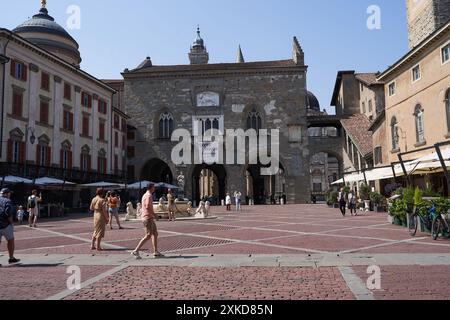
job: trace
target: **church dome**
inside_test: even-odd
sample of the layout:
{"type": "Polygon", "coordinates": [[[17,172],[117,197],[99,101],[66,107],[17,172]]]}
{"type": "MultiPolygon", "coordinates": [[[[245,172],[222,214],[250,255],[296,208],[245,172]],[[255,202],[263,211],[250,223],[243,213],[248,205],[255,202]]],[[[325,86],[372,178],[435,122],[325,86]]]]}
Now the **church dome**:
{"type": "Polygon", "coordinates": [[[317,98],[312,92],[308,91],[307,94],[307,108],[311,110],[320,111],[321,111],[320,104],[317,98]]]}
{"type": "Polygon", "coordinates": [[[67,31],[56,22],[48,13],[44,3],[38,14],[34,15],[30,20],[26,21],[14,29],[13,32],[42,48],[65,60],[69,63],[79,67],[81,60],[78,43],[71,37],[67,31]]]}

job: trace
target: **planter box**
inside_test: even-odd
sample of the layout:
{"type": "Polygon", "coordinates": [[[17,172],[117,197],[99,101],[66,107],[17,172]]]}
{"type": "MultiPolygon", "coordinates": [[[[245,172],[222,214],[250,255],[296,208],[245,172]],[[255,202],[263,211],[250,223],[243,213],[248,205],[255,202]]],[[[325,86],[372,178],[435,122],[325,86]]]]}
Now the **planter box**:
{"type": "Polygon", "coordinates": [[[402,221],[397,217],[393,217],[393,224],[398,226],[402,226],[402,221]]]}
{"type": "Polygon", "coordinates": [[[388,223],[393,224],[394,224],[394,217],[393,217],[389,215],[387,219],[388,221],[388,223]]]}

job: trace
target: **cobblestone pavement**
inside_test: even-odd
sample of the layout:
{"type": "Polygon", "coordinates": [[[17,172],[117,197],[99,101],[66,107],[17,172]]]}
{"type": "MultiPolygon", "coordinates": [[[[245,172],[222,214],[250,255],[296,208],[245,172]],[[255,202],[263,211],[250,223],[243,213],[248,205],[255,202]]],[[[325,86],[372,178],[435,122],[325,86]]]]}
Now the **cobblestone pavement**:
{"type": "Polygon", "coordinates": [[[337,210],[320,205],[295,205],[291,206],[265,206],[245,207],[241,213],[228,213],[221,208],[213,208],[215,219],[168,222],[159,220],[160,248],[167,258],[155,260],[149,257],[149,251],[143,250],[143,260],[137,262],[129,255],[143,235],[142,222],[125,222],[126,230],[108,230],[104,242],[105,251],[101,253],[91,252],[89,245],[93,220],[85,215],[55,220],[42,220],[36,229],[16,225],[16,256],[22,260],[20,265],[7,266],[6,243],[0,243],[0,286],[7,289],[0,294],[0,299],[234,299],[433,299],[450,299],[448,272],[450,268],[450,239],[431,240],[428,234],[420,234],[411,239],[406,229],[389,224],[385,213],[372,213],[342,217],[337,210]],[[82,290],[67,291],[67,266],[80,266],[82,290]],[[373,265],[380,266],[382,289],[373,291],[366,288],[368,276],[367,267],[373,265]]]}

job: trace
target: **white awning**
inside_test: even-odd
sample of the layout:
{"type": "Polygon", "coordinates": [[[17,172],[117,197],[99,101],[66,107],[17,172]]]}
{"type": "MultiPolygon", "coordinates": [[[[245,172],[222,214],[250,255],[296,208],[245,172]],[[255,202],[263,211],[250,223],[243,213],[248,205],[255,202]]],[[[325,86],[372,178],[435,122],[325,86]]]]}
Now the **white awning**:
{"type": "Polygon", "coordinates": [[[377,168],[367,171],[366,170],[365,176],[366,174],[367,181],[375,181],[393,178],[394,176],[393,172],[392,167],[387,167],[383,168],[377,168]]]}
{"type": "Polygon", "coordinates": [[[363,173],[353,173],[355,174],[345,175],[344,173],[344,178],[342,179],[346,182],[344,183],[351,182],[358,182],[363,181],[365,180],[364,175],[363,173]]]}
{"type": "Polygon", "coordinates": [[[332,183],[330,184],[332,185],[337,185],[344,184],[344,180],[342,179],[336,181],[332,183]]]}

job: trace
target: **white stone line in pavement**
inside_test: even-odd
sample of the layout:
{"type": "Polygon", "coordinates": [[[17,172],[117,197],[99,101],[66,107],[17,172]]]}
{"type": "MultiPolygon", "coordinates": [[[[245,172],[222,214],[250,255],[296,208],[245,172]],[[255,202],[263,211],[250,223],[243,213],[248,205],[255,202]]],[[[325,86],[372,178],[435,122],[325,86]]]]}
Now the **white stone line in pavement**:
{"type": "Polygon", "coordinates": [[[419,238],[415,239],[411,239],[401,240],[394,242],[381,244],[370,246],[354,249],[347,250],[343,251],[340,251],[339,254],[344,254],[357,252],[359,251],[372,249],[382,247],[388,246],[392,246],[397,244],[406,243],[415,243],[415,240],[428,239],[426,238],[419,238]]]}
{"type": "MultiPolygon", "coordinates": [[[[39,230],[63,237],[71,238],[72,239],[82,241],[86,243],[90,243],[93,241],[90,239],[88,239],[72,235],[69,235],[62,233],[50,230],[40,228],[39,230]]],[[[110,249],[126,249],[126,248],[118,246],[113,245],[106,242],[102,242],[102,246],[106,247],[110,249]]]]}
{"type": "Polygon", "coordinates": [[[83,246],[86,244],[81,244],[77,243],[79,244],[73,244],[57,246],[38,247],[34,248],[29,248],[25,249],[15,250],[16,253],[20,253],[24,251],[35,250],[39,250],[56,249],[67,248],[79,246],[83,246]]]}
{"type": "MultiPolygon", "coordinates": [[[[276,248],[287,249],[296,251],[300,251],[314,253],[322,254],[329,253],[326,251],[309,249],[305,248],[301,248],[285,246],[272,244],[262,243],[256,241],[246,240],[231,239],[219,237],[215,237],[203,235],[194,234],[190,233],[183,233],[171,231],[169,232],[178,235],[185,236],[190,236],[203,238],[217,240],[229,241],[233,243],[239,243],[255,245],[259,245],[276,248]]],[[[165,231],[163,232],[168,232],[170,231],[163,230],[165,231]]],[[[190,249],[194,249],[196,248],[192,248],[190,249]]]]}
{"type": "MultiPolygon", "coordinates": [[[[122,264],[103,273],[86,281],[81,284],[81,289],[85,288],[118,272],[124,269],[129,266],[126,264],[122,264]]],[[[79,291],[79,290],[71,290],[67,289],[55,295],[54,295],[47,298],[46,300],[62,300],[67,297],[79,291]]]]}
{"type": "Polygon", "coordinates": [[[357,300],[375,300],[372,292],[368,290],[366,286],[363,282],[355,273],[351,267],[339,267],[339,270],[346,283],[348,287],[352,292],[357,300]]]}

